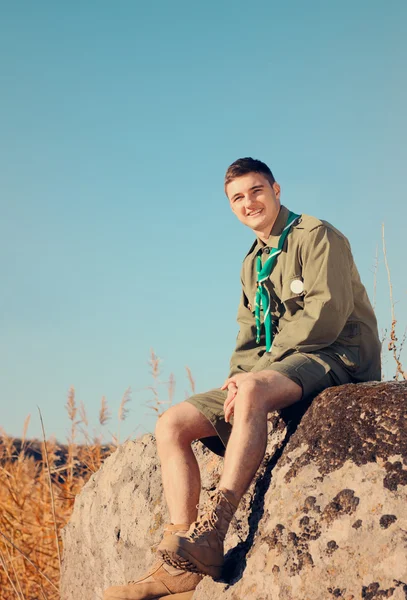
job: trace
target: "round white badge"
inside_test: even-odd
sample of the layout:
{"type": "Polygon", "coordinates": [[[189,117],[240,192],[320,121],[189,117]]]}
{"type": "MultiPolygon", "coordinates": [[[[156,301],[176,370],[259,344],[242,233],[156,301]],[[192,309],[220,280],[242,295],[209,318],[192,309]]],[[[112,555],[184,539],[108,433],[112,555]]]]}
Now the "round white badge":
{"type": "Polygon", "coordinates": [[[290,288],[293,293],[297,294],[301,294],[304,290],[304,285],[303,281],[299,280],[293,280],[290,285],[290,288]]]}

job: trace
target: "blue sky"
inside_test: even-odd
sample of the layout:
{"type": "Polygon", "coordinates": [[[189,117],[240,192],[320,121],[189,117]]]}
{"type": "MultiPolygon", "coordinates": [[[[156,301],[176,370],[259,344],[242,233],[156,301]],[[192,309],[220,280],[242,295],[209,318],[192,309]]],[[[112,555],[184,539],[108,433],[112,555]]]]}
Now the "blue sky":
{"type": "MultiPolygon", "coordinates": [[[[32,414],[29,436],[41,435],[36,406],[40,405],[48,434],[64,440],[70,427],[64,406],[69,385],[75,386],[77,401],[83,401],[95,430],[101,397],[105,395],[114,415],[104,434],[117,430],[117,410],[126,387],[132,386],[130,413],[121,428],[123,437],[154,428],[154,416],[144,403],[151,397],[148,361],[151,347],[162,358],[162,380],[175,373],[175,402],[183,399],[188,386],[184,365],[190,366],[200,392],[223,383],[235,339],[240,263],[253,237],[233,216],[223,193],[223,176],[228,165],[239,156],[252,156],[267,161],[282,187],[282,201],[291,209],[329,220],[349,237],[361,276],[372,298],[376,247],[381,244],[381,223],[385,222],[399,337],[406,326],[407,288],[405,274],[406,197],[405,193],[407,80],[406,76],[407,37],[405,30],[407,7],[405,1],[259,2],[152,2],[99,0],[64,4],[47,1],[2,3],[0,25],[0,127],[1,183],[0,266],[2,289],[0,300],[0,423],[11,435],[20,435],[25,417],[32,414]]],[[[385,268],[380,254],[377,282],[376,309],[381,330],[390,326],[390,305],[385,268]]],[[[390,355],[384,364],[388,378],[395,368],[390,355]]]]}

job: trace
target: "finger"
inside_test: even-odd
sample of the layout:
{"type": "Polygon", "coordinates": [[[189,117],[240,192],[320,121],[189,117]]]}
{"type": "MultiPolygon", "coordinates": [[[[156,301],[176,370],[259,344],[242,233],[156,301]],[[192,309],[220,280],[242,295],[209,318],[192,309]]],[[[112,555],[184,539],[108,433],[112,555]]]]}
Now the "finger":
{"type": "Polygon", "coordinates": [[[230,403],[233,401],[235,394],[235,393],[231,391],[229,391],[226,399],[224,403],[224,411],[225,413],[230,403]]]}
{"type": "Polygon", "coordinates": [[[234,412],[234,406],[235,402],[234,397],[233,399],[229,404],[225,413],[225,422],[228,423],[229,423],[230,419],[234,412]]]}
{"type": "Polygon", "coordinates": [[[233,389],[229,388],[229,392],[225,401],[224,406],[224,413],[230,412],[230,408],[231,404],[233,407],[235,399],[238,389],[234,385],[233,389]]]}
{"type": "Polygon", "coordinates": [[[228,392],[227,396],[229,397],[230,396],[234,397],[237,394],[238,390],[237,386],[233,384],[230,384],[228,388],[228,392]]]}
{"type": "Polygon", "coordinates": [[[232,378],[227,378],[221,388],[223,390],[224,390],[228,388],[230,384],[234,384],[236,387],[236,383],[234,379],[232,378]]]}
{"type": "Polygon", "coordinates": [[[236,394],[238,390],[238,389],[234,384],[230,384],[228,389],[227,392],[228,392],[224,403],[224,409],[230,401],[230,399],[234,397],[236,394]]]}
{"type": "Polygon", "coordinates": [[[224,411],[226,411],[226,410],[229,405],[234,399],[238,391],[236,387],[234,385],[233,389],[232,387],[229,387],[229,389],[224,405],[224,411]]]}

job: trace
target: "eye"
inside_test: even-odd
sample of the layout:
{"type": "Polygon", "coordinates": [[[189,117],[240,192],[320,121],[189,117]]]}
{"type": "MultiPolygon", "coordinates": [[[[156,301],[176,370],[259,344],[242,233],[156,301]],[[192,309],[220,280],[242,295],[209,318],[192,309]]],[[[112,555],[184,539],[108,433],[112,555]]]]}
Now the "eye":
{"type": "Polygon", "coordinates": [[[242,196],[238,196],[232,199],[232,203],[234,203],[239,201],[244,197],[242,196]]]}

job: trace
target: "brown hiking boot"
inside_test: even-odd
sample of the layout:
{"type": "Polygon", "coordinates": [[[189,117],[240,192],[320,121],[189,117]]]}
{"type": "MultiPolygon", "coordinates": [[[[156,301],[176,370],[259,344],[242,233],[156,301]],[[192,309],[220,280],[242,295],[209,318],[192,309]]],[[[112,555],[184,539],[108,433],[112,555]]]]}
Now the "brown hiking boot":
{"type": "Polygon", "coordinates": [[[162,557],[165,562],[175,567],[210,575],[215,579],[220,577],[224,559],[224,539],[230,523],[237,508],[237,504],[232,493],[220,488],[214,495],[209,504],[210,510],[193,523],[186,533],[179,532],[162,540],[157,549],[157,553],[162,557]]]}
{"type": "MultiPolygon", "coordinates": [[[[143,576],[138,580],[129,582],[127,585],[109,587],[104,593],[103,600],[188,600],[192,599],[195,589],[203,577],[203,575],[186,571],[167,564],[161,559],[156,561],[151,569],[143,576]]],[[[171,537],[176,533],[185,533],[189,525],[165,525],[164,535],[164,539],[171,537]]]]}

